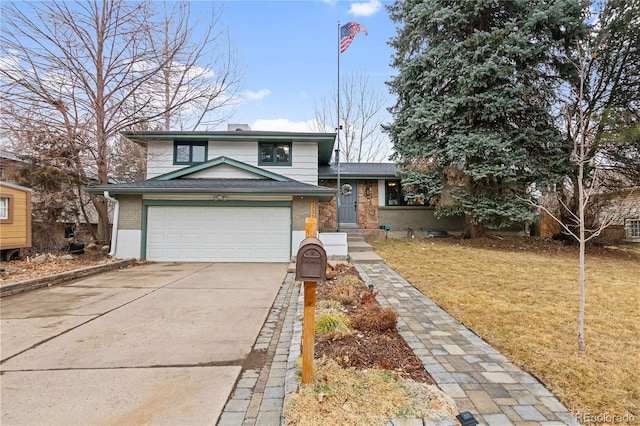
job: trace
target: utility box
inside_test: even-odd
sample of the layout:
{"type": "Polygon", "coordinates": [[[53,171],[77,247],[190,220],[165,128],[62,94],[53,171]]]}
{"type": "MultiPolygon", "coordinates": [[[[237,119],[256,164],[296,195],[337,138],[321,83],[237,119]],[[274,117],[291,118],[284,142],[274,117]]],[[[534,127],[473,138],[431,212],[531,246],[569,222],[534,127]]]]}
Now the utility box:
{"type": "Polygon", "coordinates": [[[325,250],[321,241],[316,238],[305,238],[300,244],[296,259],[296,281],[322,282],[326,281],[326,272],[327,258],[325,250]]]}

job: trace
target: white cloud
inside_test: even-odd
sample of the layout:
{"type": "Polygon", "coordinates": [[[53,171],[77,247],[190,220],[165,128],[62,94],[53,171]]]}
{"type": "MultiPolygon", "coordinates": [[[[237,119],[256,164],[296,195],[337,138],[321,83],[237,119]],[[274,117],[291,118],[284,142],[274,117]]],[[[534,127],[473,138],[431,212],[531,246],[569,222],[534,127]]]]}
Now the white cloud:
{"type": "Polygon", "coordinates": [[[258,100],[262,99],[267,96],[272,92],[268,89],[261,89],[258,91],[246,91],[244,96],[248,99],[254,100],[258,100]]]}
{"type": "Polygon", "coordinates": [[[382,5],[380,0],[370,0],[366,2],[352,3],[350,8],[349,13],[355,16],[370,16],[376,13],[382,9],[382,5]]]}
{"type": "Polygon", "coordinates": [[[315,119],[310,120],[294,122],[284,118],[279,118],[277,119],[259,119],[252,123],[250,126],[252,130],[294,132],[317,132],[318,126],[315,119]]]}

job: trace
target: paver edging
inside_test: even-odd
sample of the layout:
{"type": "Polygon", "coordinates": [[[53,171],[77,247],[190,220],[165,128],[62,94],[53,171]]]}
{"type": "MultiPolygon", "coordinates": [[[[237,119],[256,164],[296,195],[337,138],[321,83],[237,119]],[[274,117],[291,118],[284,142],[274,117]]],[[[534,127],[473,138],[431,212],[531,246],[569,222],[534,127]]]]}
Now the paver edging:
{"type": "Polygon", "coordinates": [[[131,257],[131,259],[126,259],[114,261],[104,264],[67,271],[52,275],[25,280],[13,283],[0,287],[0,297],[8,296],[36,289],[60,284],[69,281],[96,274],[129,266],[138,260],[131,257]]]}

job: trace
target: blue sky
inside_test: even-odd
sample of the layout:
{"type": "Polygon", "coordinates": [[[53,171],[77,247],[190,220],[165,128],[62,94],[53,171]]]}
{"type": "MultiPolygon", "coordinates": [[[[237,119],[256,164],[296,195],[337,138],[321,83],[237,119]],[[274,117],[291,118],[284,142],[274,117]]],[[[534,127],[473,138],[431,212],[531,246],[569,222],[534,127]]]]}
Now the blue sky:
{"type": "MultiPolygon", "coordinates": [[[[368,75],[371,89],[381,90],[389,98],[385,106],[390,106],[393,101],[384,82],[389,80],[395,71],[390,66],[392,50],[387,43],[396,32],[384,6],[392,2],[378,0],[356,1],[300,0],[296,1],[228,0],[223,5],[222,23],[228,26],[244,73],[243,86],[243,99],[231,120],[235,123],[246,123],[256,130],[283,130],[300,131],[309,130],[306,123],[314,118],[314,102],[323,98],[332,99],[336,96],[338,49],[338,22],[342,25],[352,20],[366,27],[368,35],[358,34],[349,48],[340,56],[340,74],[344,76],[354,72],[364,72],[368,75]]],[[[191,8],[196,11],[201,7],[207,7],[207,3],[194,1],[191,8]]],[[[227,129],[222,125],[219,130],[227,129]]]]}

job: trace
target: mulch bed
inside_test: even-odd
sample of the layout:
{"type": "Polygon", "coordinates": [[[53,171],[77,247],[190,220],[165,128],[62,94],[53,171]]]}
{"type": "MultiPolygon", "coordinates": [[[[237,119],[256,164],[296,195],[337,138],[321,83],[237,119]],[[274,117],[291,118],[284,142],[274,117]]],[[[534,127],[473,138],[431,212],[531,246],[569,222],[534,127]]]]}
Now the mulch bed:
{"type": "MultiPolygon", "coordinates": [[[[392,371],[400,376],[422,383],[436,384],[430,375],[425,371],[422,363],[394,326],[390,329],[378,331],[374,325],[388,322],[389,310],[383,309],[375,299],[375,294],[363,284],[355,290],[357,295],[352,303],[343,303],[343,311],[350,319],[353,324],[363,324],[367,330],[359,330],[355,327],[355,333],[344,336],[324,336],[316,335],[315,357],[320,359],[324,357],[332,359],[345,368],[352,368],[360,370],[373,369],[383,369],[392,371]]],[[[317,286],[316,301],[327,300],[336,300],[334,292],[337,279],[344,275],[351,275],[360,278],[358,272],[352,265],[340,264],[328,271],[328,281],[317,286]]]]}

